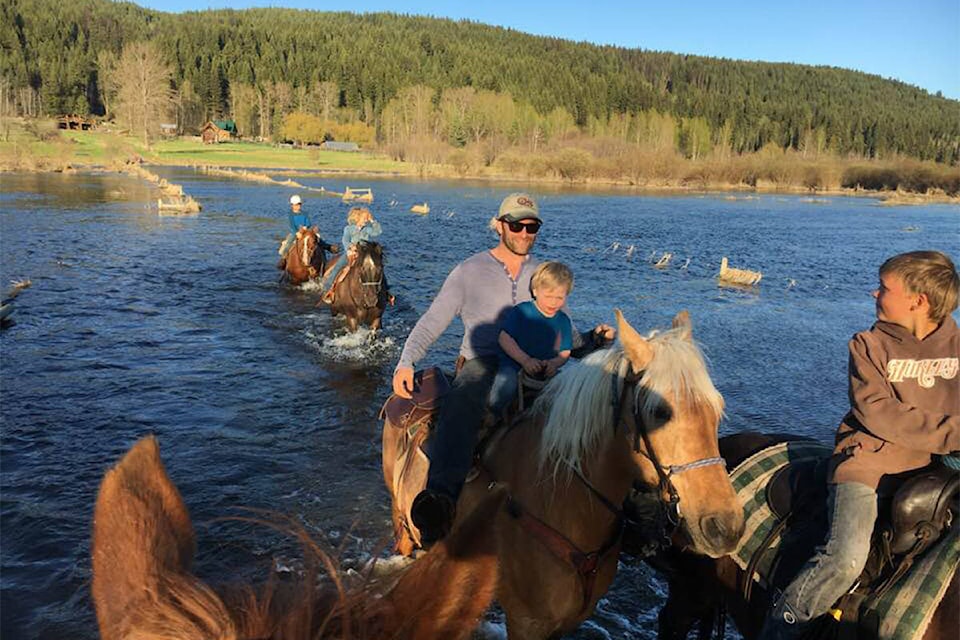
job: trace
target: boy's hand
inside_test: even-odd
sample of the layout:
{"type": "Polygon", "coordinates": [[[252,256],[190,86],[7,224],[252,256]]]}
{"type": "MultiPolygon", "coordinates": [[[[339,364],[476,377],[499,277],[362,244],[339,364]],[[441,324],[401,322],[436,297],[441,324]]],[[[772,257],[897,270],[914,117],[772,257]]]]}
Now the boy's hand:
{"type": "Polygon", "coordinates": [[[558,372],[560,365],[551,360],[546,362],[544,372],[545,372],[545,376],[549,378],[554,376],[558,372]]]}
{"type": "Polygon", "coordinates": [[[525,372],[529,375],[534,376],[539,375],[543,371],[545,364],[544,362],[533,358],[528,358],[522,365],[525,372]]]}

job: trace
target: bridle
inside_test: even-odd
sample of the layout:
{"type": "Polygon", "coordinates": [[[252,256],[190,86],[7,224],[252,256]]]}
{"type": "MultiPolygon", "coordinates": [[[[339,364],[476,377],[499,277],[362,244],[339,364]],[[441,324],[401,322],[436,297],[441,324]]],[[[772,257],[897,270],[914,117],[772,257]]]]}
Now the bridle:
{"type": "MultiPolygon", "coordinates": [[[[384,276],[384,271],[381,264],[375,279],[369,280],[364,279],[366,275],[363,264],[361,264],[359,273],[360,279],[362,303],[367,307],[371,307],[376,306],[383,286],[384,276]],[[373,292],[372,304],[371,299],[367,294],[368,290],[373,292]],[[371,287],[374,289],[364,288],[362,287],[371,287]]],[[[364,263],[369,259],[374,267],[376,267],[372,251],[368,244],[367,251],[363,258],[364,263]]]]}
{"type": "MultiPolygon", "coordinates": [[[[591,552],[585,552],[560,532],[528,511],[525,506],[509,494],[506,505],[507,512],[525,530],[542,544],[558,559],[571,565],[580,577],[582,590],[581,614],[585,613],[591,601],[596,577],[602,562],[617,550],[625,529],[632,526],[644,527],[644,523],[637,523],[628,517],[623,507],[615,504],[591,483],[577,466],[570,465],[572,473],[584,486],[615,518],[611,535],[600,548],[591,552]]],[[[719,456],[705,458],[677,465],[662,465],[653,447],[646,427],[637,408],[637,403],[632,400],[630,411],[626,413],[633,429],[634,440],[633,450],[649,459],[658,474],[657,502],[660,512],[655,520],[659,525],[656,551],[670,546],[672,536],[682,522],[680,498],[671,478],[687,471],[714,465],[725,465],[725,460],[719,456]]],[[[630,366],[622,355],[612,375],[613,430],[617,432],[628,401],[636,396],[636,386],[642,378],[643,372],[635,374],[631,372],[621,375],[619,371],[630,366]]],[[[490,488],[495,480],[490,471],[486,470],[491,479],[490,488]]]]}
{"type": "MultiPolygon", "coordinates": [[[[628,420],[633,431],[633,450],[650,461],[658,476],[658,489],[657,494],[661,517],[658,520],[662,529],[658,537],[664,547],[669,546],[671,537],[682,522],[681,499],[671,478],[687,471],[714,465],[726,465],[725,460],[720,456],[704,458],[680,464],[663,465],[652,444],[648,430],[637,408],[635,388],[645,372],[634,373],[628,370],[623,376],[619,372],[623,365],[629,366],[622,356],[611,377],[614,433],[618,431],[622,419],[625,424],[628,420]],[[631,408],[624,416],[624,407],[630,401],[631,408]]],[[[624,517],[622,508],[617,507],[597,490],[578,470],[574,469],[575,475],[600,501],[618,517],[624,517]]]]}

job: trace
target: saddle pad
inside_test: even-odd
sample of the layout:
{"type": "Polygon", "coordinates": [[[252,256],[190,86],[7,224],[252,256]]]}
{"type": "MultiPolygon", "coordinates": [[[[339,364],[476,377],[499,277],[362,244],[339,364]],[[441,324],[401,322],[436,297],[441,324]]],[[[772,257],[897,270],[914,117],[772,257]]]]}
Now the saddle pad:
{"type": "MultiPolygon", "coordinates": [[[[914,565],[897,586],[870,607],[880,614],[879,640],[916,640],[922,637],[938,604],[943,597],[960,563],[960,532],[955,522],[951,530],[914,565]]],[[[945,603],[945,606],[955,606],[955,603],[945,603]]]]}
{"type": "MultiPolygon", "coordinates": [[[[731,555],[741,569],[745,569],[751,558],[774,527],[777,521],[767,503],[766,494],[766,487],[773,475],[790,461],[809,460],[828,457],[833,449],[817,442],[805,441],[779,443],[756,453],[739,464],[730,474],[731,482],[744,509],[745,521],[745,530],[737,548],[731,555]]],[[[779,540],[775,540],[770,548],[776,548],[779,540]]]]}
{"type": "MultiPolygon", "coordinates": [[[[956,525],[916,563],[898,584],[880,600],[868,607],[878,613],[880,620],[878,640],[917,640],[922,637],[936,608],[960,563],[960,532],[956,525]]],[[[816,442],[786,442],[764,449],[745,460],[731,472],[731,481],[745,512],[745,532],[738,547],[731,556],[741,569],[746,569],[751,557],[776,524],[776,519],[767,504],[765,486],[772,476],[789,461],[806,460],[830,456],[832,448],[816,442]]],[[[767,555],[772,555],[781,541],[775,538],[767,555]]],[[[766,583],[762,575],[756,575],[755,580],[766,588],[766,583]]],[[[758,574],[765,574],[762,565],[758,574]]]]}

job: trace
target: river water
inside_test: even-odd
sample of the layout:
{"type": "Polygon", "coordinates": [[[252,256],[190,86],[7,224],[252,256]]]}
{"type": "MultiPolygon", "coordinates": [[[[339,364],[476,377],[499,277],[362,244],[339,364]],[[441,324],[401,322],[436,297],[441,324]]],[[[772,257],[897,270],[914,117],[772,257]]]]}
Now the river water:
{"type": "MultiPolygon", "coordinates": [[[[275,265],[291,189],[211,178],[184,169],[160,169],[204,205],[195,217],[159,216],[143,183],[121,175],[0,175],[0,284],[27,277],[33,284],[16,298],[15,324],[2,331],[0,493],[0,636],[13,639],[97,637],[90,599],[89,539],[93,505],[100,476],[139,436],[157,434],[168,471],[182,492],[198,529],[198,574],[220,580],[258,562],[295,569],[294,544],[256,525],[217,519],[247,506],[287,514],[340,549],[346,563],[381,552],[390,533],[388,503],[380,472],[378,411],[389,392],[390,377],[406,335],[456,262],[495,243],[485,225],[510,185],[380,180],[348,183],[374,189],[373,213],[383,223],[388,275],[399,304],[387,310],[381,335],[346,336],[340,322],[316,307],[317,291],[279,287],[275,265]],[[432,210],[426,217],[409,214],[409,206],[427,200],[432,210]]],[[[877,265],[889,254],[932,247],[960,257],[960,209],[951,206],[885,207],[870,199],[703,195],[663,196],[534,189],[546,221],[535,253],[569,263],[578,278],[569,305],[580,329],[611,320],[617,306],[640,331],[667,326],[674,313],[687,308],[728,408],[721,432],[785,429],[827,440],[846,408],[846,342],[853,333],[871,325],[877,265]],[[719,288],[714,277],[725,254],[733,266],[763,271],[763,280],[755,290],[719,288]],[[651,264],[666,251],[674,255],[666,269],[651,264]]],[[[662,585],[645,565],[624,565],[612,590],[575,638],[653,638],[662,585]]],[[[347,209],[341,202],[303,191],[306,209],[330,241],[338,239],[347,209]]],[[[456,325],[433,347],[427,364],[452,365],[460,339],[456,325]]],[[[345,182],[306,177],[304,184],[340,191],[345,182]]],[[[503,632],[493,614],[486,635],[503,632]]]]}

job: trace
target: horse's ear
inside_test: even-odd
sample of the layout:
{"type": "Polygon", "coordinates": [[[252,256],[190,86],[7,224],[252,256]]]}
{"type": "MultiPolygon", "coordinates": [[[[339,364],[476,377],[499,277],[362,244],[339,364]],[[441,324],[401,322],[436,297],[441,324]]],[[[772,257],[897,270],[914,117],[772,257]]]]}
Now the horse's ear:
{"type": "Polygon", "coordinates": [[[672,321],[672,328],[680,331],[680,336],[689,341],[692,337],[692,325],[689,313],[687,310],[683,310],[676,314],[672,321]]]}
{"type": "Polygon", "coordinates": [[[639,373],[645,369],[654,356],[653,347],[628,323],[619,309],[614,309],[617,323],[617,330],[620,341],[629,360],[634,373],[639,373]]]}

